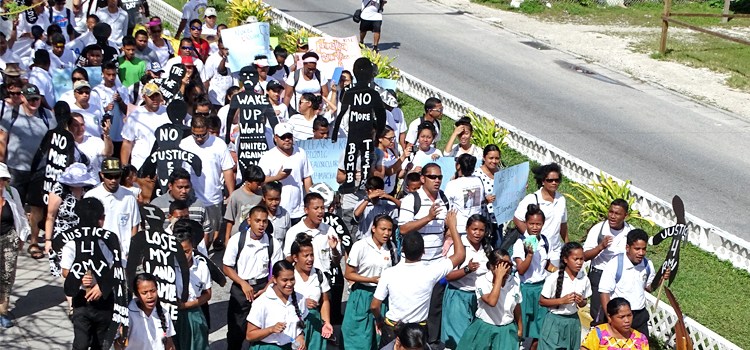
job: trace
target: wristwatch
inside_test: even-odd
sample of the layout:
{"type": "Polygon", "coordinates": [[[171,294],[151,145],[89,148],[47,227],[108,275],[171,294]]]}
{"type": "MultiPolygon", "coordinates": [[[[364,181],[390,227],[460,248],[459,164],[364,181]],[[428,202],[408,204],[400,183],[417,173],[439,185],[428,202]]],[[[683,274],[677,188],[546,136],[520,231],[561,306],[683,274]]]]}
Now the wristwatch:
{"type": "Polygon", "coordinates": [[[465,266],[463,269],[464,273],[468,275],[469,273],[470,275],[471,271],[469,267],[470,266],[465,266]]]}

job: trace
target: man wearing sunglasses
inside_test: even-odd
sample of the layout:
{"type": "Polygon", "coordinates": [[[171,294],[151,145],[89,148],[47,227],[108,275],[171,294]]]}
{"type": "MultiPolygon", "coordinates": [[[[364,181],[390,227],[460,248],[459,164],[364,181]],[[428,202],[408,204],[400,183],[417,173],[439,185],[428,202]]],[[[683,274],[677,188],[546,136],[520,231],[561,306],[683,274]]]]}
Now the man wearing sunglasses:
{"type": "Polygon", "coordinates": [[[75,102],[74,104],[70,106],[72,112],[80,113],[84,118],[86,125],[85,135],[100,138],[102,135],[101,123],[103,118],[104,112],[101,103],[97,104],[90,103],[91,101],[92,88],[88,81],[84,80],[78,80],[73,85],[73,91],[75,102]]]}
{"type": "Polygon", "coordinates": [[[193,41],[190,37],[186,37],[180,40],[180,45],[177,56],[169,59],[164,67],[164,71],[162,74],[162,78],[168,78],[172,66],[176,64],[183,64],[183,57],[189,57],[193,58],[193,63],[200,76],[202,81],[207,81],[204,69],[204,62],[199,57],[193,45],[193,41]]]}
{"type": "Polygon", "coordinates": [[[190,33],[190,37],[192,40],[193,46],[197,55],[201,60],[205,62],[208,57],[210,50],[209,44],[206,40],[201,37],[202,33],[203,23],[198,19],[194,19],[190,21],[189,27],[190,33]]]}
{"type": "Polygon", "coordinates": [[[166,112],[166,108],[163,104],[163,98],[158,86],[151,81],[143,86],[142,90],[144,101],[144,105],[138,107],[126,120],[122,132],[123,141],[120,153],[120,159],[123,164],[131,164],[137,168],[141,167],[146,159],[151,153],[155,140],[155,132],[158,127],[171,122],[166,112]]]}
{"type": "Polygon", "coordinates": [[[202,19],[206,11],[207,5],[207,0],[188,0],[185,4],[182,9],[182,15],[181,20],[175,33],[175,38],[186,37],[190,37],[190,28],[185,26],[191,21],[195,19],[202,19]]]}
{"type": "Polygon", "coordinates": [[[95,198],[103,203],[105,210],[105,214],[103,228],[116,233],[119,239],[122,251],[120,256],[123,260],[123,266],[125,266],[129,250],[131,237],[136,234],[140,221],[140,217],[137,200],[134,194],[129,190],[119,185],[122,174],[122,167],[119,159],[112,157],[107,157],[102,162],[100,170],[101,183],[97,186],[85,194],[84,198],[95,198]]]}

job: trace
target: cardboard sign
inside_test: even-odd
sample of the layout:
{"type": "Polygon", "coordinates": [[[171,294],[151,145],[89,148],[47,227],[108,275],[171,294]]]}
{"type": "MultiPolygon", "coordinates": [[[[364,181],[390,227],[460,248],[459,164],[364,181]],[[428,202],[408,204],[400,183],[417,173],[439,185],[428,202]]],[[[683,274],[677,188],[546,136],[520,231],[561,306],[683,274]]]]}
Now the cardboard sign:
{"type": "Polygon", "coordinates": [[[239,119],[238,124],[239,128],[237,157],[240,167],[239,171],[244,171],[249,165],[257,165],[261,157],[268,149],[268,143],[265,132],[266,122],[267,118],[276,118],[266,94],[262,90],[257,91],[246,84],[246,90],[234,96],[231,102],[230,110],[239,110],[239,119]]]}
{"type": "Polygon", "coordinates": [[[334,214],[326,212],[323,218],[322,222],[328,225],[334,229],[343,248],[347,254],[350,252],[353,242],[351,235],[344,222],[342,218],[334,214]]]}
{"type": "Polygon", "coordinates": [[[183,281],[189,281],[189,267],[184,253],[173,235],[163,232],[163,224],[157,222],[159,217],[163,218],[164,214],[156,207],[150,206],[145,218],[149,223],[149,228],[140,231],[132,237],[130,254],[127,268],[130,278],[134,277],[139,266],[145,272],[150,273],[156,277],[159,299],[166,314],[175,322],[177,318],[177,308],[178,300],[187,300],[188,294],[188,283],[184,283],[182,290],[178,291],[176,286],[177,274],[177,265],[183,281]]]}
{"type": "Polygon", "coordinates": [[[662,277],[669,268],[670,274],[668,284],[670,287],[677,274],[679,266],[679,261],[681,245],[683,241],[687,241],[688,235],[688,229],[685,218],[684,204],[679,196],[674,196],[672,202],[673,209],[676,217],[676,225],[663,229],[657,234],[649,239],[650,245],[657,245],[668,238],[672,237],[672,241],[666,257],[661,267],[656,273],[656,275],[651,285],[652,290],[656,290],[660,285],[662,277]]]}
{"type": "Polygon", "coordinates": [[[52,130],[48,131],[43,140],[41,148],[36,157],[44,157],[46,161],[45,176],[43,187],[43,200],[46,205],[48,202],[49,193],[57,179],[65,170],[69,166],[74,162],[75,142],[72,134],[63,127],[63,125],[59,125],[58,127],[52,130]]]}
{"type": "Polygon", "coordinates": [[[229,54],[227,62],[227,67],[233,72],[239,72],[242,67],[252,64],[256,55],[266,55],[270,66],[275,66],[278,64],[273,53],[270,48],[270,27],[268,23],[260,22],[229,28],[221,31],[221,36],[224,46],[229,49],[229,54]]]}
{"type": "MultiPolygon", "coordinates": [[[[65,68],[61,69],[55,69],[50,71],[52,78],[53,88],[58,99],[67,92],[72,90],[73,86],[71,78],[72,72],[75,68],[65,68]]],[[[101,83],[102,79],[101,67],[84,67],[88,74],[89,80],[89,84],[91,85],[92,89],[101,83]]]]}
{"type": "Polygon", "coordinates": [[[111,324],[108,328],[106,339],[100,339],[103,343],[103,348],[109,348],[112,344],[118,329],[122,326],[128,326],[128,305],[130,301],[130,294],[128,290],[125,272],[120,259],[120,243],[117,234],[102,228],[92,227],[78,227],[62,233],[53,238],[52,245],[56,254],[61,255],[63,247],[69,242],[74,242],[76,251],[74,261],[64,282],[64,290],[66,295],[73,296],[80,292],[83,277],[87,274],[91,274],[96,280],[102,294],[101,299],[107,299],[114,292],[114,307],[111,324]],[[102,249],[100,242],[104,243],[112,260],[111,266],[102,249]]]}
{"type": "Polygon", "coordinates": [[[494,175],[494,193],[496,197],[494,203],[494,210],[495,218],[497,223],[503,223],[511,220],[518,205],[526,194],[526,189],[529,173],[529,162],[525,162],[499,171],[494,175]]]}
{"type": "Polygon", "coordinates": [[[170,102],[175,99],[175,97],[179,92],[182,82],[182,80],[186,73],[186,69],[184,65],[180,63],[181,64],[176,64],[171,67],[167,79],[162,81],[159,86],[166,105],[169,105],[170,102]]]}
{"type": "Polygon", "coordinates": [[[338,189],[339,185],[336,180],[336,176],[338,172],[340,158],[343,153],[346,146],[346,139],[341,139],[334,143],[326,139],[321,139],[317,140],[307,140],[297,141],[298,148],[304,149],[311,166],[314,170],[312,177],[313,184],[324,183],[334,190],[338,189]]]}
{"type": "Polygon", "coordinates": [[[374,78],[374,83],[383,88],[395,91],[397,91],[397,80],[392,79],[380,78],[374,78]]]}
{"type": "Polygon", "coordinates": [[[310,50],[318,54],[320,58],[317,63],[317,69],[321,71],[326,78],[331,78],[336,67],[342,67],[347,70],[352,71],[353,65],[356,59],[361,57],[361,49],[359,45],[359,40],[354,36],[344,38],[328,37],[312,37],[308,39],[310,50]]]}
{"type": "Polygon", "coordinates": [[[182,129],[172,124],[164,124],[155,130],[156,139],[155,143],[156,149],[144,163],[142,167],[142,173],[149,175],[156,173],[158,180],[158,185],[155,189],[156,192],[155,197],[167,192],[169,177],[174,170],[183,167],[183,163],[188,163],[198,177],[202,175],[202,161],[196,154],[179,148],[180,141],[182,140],[182,129]]]}

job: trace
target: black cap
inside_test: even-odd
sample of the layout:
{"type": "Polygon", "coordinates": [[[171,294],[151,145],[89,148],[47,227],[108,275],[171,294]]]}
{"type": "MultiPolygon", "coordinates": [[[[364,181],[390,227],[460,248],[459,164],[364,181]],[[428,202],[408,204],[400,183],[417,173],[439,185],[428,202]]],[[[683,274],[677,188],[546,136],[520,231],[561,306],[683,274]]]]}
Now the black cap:
{"type": "Polygon", "coordinates": [[[26,84],[22,89],[22,93],[24,97],[29,98],[41,97],[41,95],[37,86],[33,84],[26,84]]]}
{"type": "Polygon", "coordinates": [[[105,174],[122,174],[122,167],[119,158],[111,157],[107,157],[102,161],[101,168],[101,172],[105,174]]]}
{"type": "Polygon", "coordinates": [[[269,90],[283,90],[284,88],[278,81],[274,80],[270,80],[267,84],[266,88],[267,92],[269,90]]]}

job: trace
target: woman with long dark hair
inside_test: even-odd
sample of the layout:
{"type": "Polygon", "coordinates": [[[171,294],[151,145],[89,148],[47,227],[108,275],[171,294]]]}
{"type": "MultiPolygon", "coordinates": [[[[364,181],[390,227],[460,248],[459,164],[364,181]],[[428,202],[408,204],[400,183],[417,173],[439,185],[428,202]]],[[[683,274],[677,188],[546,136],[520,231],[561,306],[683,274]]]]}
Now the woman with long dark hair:
{"type": "Polygon", "coordinates": [[[479,168],[475,169],[473,175],[477,177],[482,181],[484,188],[484,204],[483,208],[485,215],[490,221],[493,227],[490,237],[490,240],[494,247],[498,247],[502,242],[502,228],[503,223],[498,223],[494,214],[494,203],[495,199],[494,184],[494,177],[497,172],[502,169],[501,154],[501,149],[496,145],[492,144],[487,146],[483,149],[482,164],[479,168]]]}
{"type": "Polygon", "coordinates": [[[314,257],[314,251],[311,237],[305,233],[299,233],[291,247],[291,255],[294,261],[295,271],[295,291],[303,295],[308,309],[308,315],[305,321],[306,325],[304,333],[307,348],[311,350],[325,350],[328,344],[322,340],[330,338],[333,332],[330,315],[331,305],[329,298],[330,286],[327,279],[320,270],[313,267],[314,257]]]}
{"type": "Polygon", "coordinates": [[[129,316],[129,325],[125,331],[127,335],[125,349],[139,350],[143,349],[162,350],[174,350],[175,346],[172,339],[175,333],[171,318],[165,313],[158,296],[156,277],[149,273],[140,273],[134,277],[132,288],[135,297],[128,306],[129,316]]]}

